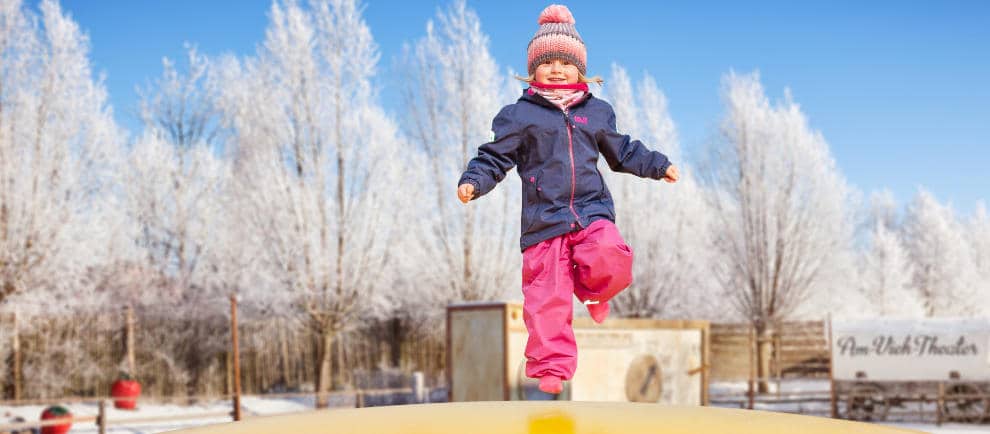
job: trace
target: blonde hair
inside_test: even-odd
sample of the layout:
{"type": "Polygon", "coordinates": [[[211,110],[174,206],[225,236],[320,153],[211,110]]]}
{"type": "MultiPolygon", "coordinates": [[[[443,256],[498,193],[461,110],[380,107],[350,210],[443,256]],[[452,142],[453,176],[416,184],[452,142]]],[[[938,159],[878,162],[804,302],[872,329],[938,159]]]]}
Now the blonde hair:
{"type": "MultiPolygon", "coordinates": [[[[604,80],[600,76],[596,76],[588,77],[579,71],[578,74],[578,81],[582,83],[595,83],[602,87],[604,80]]],[[[535,81],[535,75],[531,73],[528,77],[518,76],[514,77],[519,80],[527,83],[531,83],[535,81]]]]}

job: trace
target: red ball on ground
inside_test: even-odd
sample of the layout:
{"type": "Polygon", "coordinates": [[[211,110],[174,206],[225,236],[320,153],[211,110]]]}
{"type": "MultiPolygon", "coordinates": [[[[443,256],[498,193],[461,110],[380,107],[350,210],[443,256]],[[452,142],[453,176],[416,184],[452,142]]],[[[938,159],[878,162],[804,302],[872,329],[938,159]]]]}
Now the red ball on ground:
{"type": "MultiPolygon", "coordinates": [[[[59,406],[50,406],[43,411],[41,415],[41,420],[44,421],[54,419],[67,418],[71,418],[72,414],[65,407],[59,406]]],[[[68,432],[71,427],[71,421],[66,421],[65,423],[41,427],[41,434],[64,434],[68,432]]]]}
{"type": "Polygon", "coordinates": [[[136,399],[141,395],[141,386],[136,380],[125,378],[114,382],[111,389],[111,396],[114,398],[132,398],[130,399],[115,399],[114,404],[115,408],[120,409],[132,410],[136,408],[136,399]]]}

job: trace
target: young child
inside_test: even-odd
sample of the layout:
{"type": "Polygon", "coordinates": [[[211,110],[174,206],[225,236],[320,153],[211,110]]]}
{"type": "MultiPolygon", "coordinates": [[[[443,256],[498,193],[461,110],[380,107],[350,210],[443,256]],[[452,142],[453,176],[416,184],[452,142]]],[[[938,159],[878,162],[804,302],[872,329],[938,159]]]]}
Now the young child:
{"type": "Polygon", "coordinates": [[[617,132],[615,115],[610,105],[590,94],[587,82],[601,83],[601,78],[586,78],[586,48],[575,28],[573,16],[565,6],[551,5],[542,12],[538,20],[540,26],[528,47],[528,88],[517,102],[502,109],[493,121],[493,140],[481,146],[458,182],[457,196],[464,203],[488,193],[515,165],[522,182],[521,248],[523,252],[522,290],[524,295],[524,321],[528,330],[526,375],[540,380],[540,390],[554,394],[562,392],[562,381],[572,378],[576,365],[576,344],[572,327],[572,294],[585,304],[594,321],[601,323],[609,313],[608,301],[631,283],[633,254],[614,225],[615,215],[612,198],[597,167],[600,153],[612,170],[674,183],[679,178],[678,171],[663,153],[649,150],[640,142],[617,132]]]}

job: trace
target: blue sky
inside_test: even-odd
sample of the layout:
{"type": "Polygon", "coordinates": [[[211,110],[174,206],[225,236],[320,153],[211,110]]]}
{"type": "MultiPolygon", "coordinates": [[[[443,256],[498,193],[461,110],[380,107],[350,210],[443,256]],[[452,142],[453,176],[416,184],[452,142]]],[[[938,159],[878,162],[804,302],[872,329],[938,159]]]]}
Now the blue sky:
{"type": "MultiPolygon", "coordinates": [[[[635,81],[648,71],[668,96],[670,113],[678,127],[684,152],[689,159],[711,139],[722,113],[719,92],[721,76],[731,69],[741,72],[759,71],[768,94],[776,100],[787,86],[812,123],[828,140],[840,171],[864,193],[888,187],[902,205],[911,199],[918,186],[923,186],[964,214],[970,213],[978,200],[990,200],[990,1],[837,1],[805,2],[783,1],[579,1],[567,2],[577,21],[576,25],[588,47],[588,72],[608,77],[613,61],[625,67],[635,81]]],[[[95,71],[104,75],[118,121],[133,132],[136,128],[137,86],[149,83],[161,74],[161,58],[183,59],[185,42],[195,44],[205,55],[252,54],[264,37],[270,0],[204,1],[180,0],[62,0],[62,5],[90,36],[92,61],[95,71]]],[[[447,2],[387,1],[365,0],[365,17],[382,52],[378,85],[386,96],[403,77],[390,67],[403,45],[423,35],[426,23],[447,2]]],[[[505,0],[467,2],[478,14],[491,41],[490,49],[501,68],[525,69],[525,46],[535,31],[537,15],[549,2],[505,0]]],[[[388,110],[396,111],[394,99],[382,98],[388,110]]]]}

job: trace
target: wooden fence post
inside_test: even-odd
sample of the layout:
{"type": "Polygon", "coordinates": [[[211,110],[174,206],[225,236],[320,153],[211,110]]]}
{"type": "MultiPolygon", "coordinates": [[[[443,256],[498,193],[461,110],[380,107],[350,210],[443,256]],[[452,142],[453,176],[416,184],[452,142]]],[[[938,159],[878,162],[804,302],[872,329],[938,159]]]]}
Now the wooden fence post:
{"type": "Polygon", "coordinates": [[[702,405],[706,406],[710,406],[710,393],[709,389],[711,378],[711,335],[712,337],[710,321],[705,321],[704,327],[702,330],[702,367],[703,369],[701,373],[702,382],[701,387],[702,405]]]}
{"type": "Polygon", "coordinates": [[[834,377],[833,354],[833,346],[832,325],[831,316],[830,312],[827,316],[827,332],[829,364],[830,403],[831,417],[834,418],[838,418],[838,400],[834,377]]]}
{"type": "Polygon", "coordinates": [[[125,311],[125,338],[124,340],[126,360],[128,369],[128,374],[136,378],[136,369],[134,345],[134,310],[132,306],[128,305],[125,311]]]}
{"type": "Polygon", "coordinates": [[[15,310],[14,315],[14,399],[20,399],[23,397],[21,391],[21,385],[24,379],[22,377],[24,373],[22,363],[24,360],[24,354],[21,353],[21,325],[20,320],[15,310]]]}
{"type": "Polygon", "coordinates": [[[96,422],[98,426],[98,434],[106,434],[106,428],[107,424],[106,417],[106,404],[105,400],[101,399],[98,403],[98,416],[96,422]]]}
{"type": "Polygon", "coordinates": [[[755,378],[756,362],[754,359],[756,358],[755,349],[756,343],[755,328],[750,322],[749,327],[748,339],[749,369],[749,377],[747,393],[748,397],[748,409],[754,409],[755,393],[755,378]]]}
{"type": "Polygon", "coordinates": [[[237,308],[237,300],[235,294],[231,294],[230,298],[231,304],[231,332],[233,359],[233,375],[234,379],[233,408],[233,415],[234,421],[241,421],[241,416],[240,396],[241,394],[239,344],[238,339],[237,308]]]}
{"type": "Polygon", "coordinates": [[[938,393],[936,403],[937,406],[936,411],[936,425],[941,426],[944,420],[945,416],[943,410],[945,399],[945,386],[944,382],[938,382],[938,393]]]}
{"type": "Polygon", "coordinates": [[[780,327],[776,327],[772,339],[772,349],[773,355],[771,359],[774,363],[774,374],[776,378],[776,395],[778,399],[781,397],[782,358],[781,351],[781,344],[782,340],[780,332],[780,327]]]}
{"type": "Polygon", "coordinates": [[[20,341],[19,318],[16,309],[13,314],[12,359],[12,399],[17,400],[22,398],[21,388],[22,380],[22,357],[20,341]]]}

